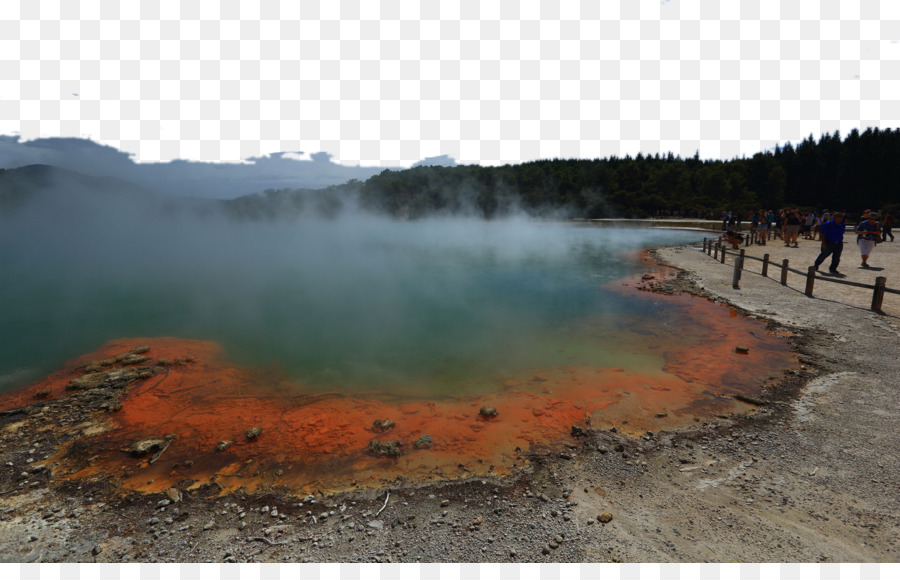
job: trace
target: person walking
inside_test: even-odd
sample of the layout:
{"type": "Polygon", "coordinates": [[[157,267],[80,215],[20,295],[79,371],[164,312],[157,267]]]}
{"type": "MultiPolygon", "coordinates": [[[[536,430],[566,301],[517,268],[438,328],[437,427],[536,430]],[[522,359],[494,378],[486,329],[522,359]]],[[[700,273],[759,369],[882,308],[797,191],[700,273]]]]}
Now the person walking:
{"type": "Polygon", "coordinates": [[[857,237],[857,243],[860,249],[862,263],[861,268],[871,268],[868,264],[868,259],[876,244],[880,238],[880,228],[877,222],[877,214],[870,212],[865,215],[865,220],[860,222],[856,227],[857,237]]]}
{"type": "Polygon", "coordinates": [[[822,237],[821,251],[814,264],[816,271],[828,256],[832,256],[829,271],[834,275],[840,276],[838,269],[841,257],[843,246],[843,239],[846,225],[844,221],[844,214],[840,212],[836,212],[832,217],[832,219],[824,224],[821,231],[822,237]]]}
{"type": "Polygon", "coordinates": [[[798,209],[794,208],[787,211],[785,219],[786,226],[785,233],[785,246],[790,246],[792,242],[794,248],[798,247],[797,241],[801,225],[801,218],[798,209]]]}
{"type": "Polygon", "coordinates": [[[769,223],[768,222],[769,218],[768,213],[762,209],[758,211],[760,216],[758,230],[757,245],[766,245],[766,241],[769,223]]]}
{"type": "Polygon", "coordinates": [[[887,213],[882,221],[882,241],[887,241],[887,237],[890,237],[890,241],[893,242],[894,240],[894,235],[892,234],[893,218],[892,213],[887,213]]]}

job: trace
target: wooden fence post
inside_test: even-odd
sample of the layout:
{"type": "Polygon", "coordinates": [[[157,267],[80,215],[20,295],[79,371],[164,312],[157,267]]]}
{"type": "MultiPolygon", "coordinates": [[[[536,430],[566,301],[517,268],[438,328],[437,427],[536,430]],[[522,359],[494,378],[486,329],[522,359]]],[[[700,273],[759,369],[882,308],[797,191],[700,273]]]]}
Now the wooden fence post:
{"type": "Polygon", "coordinates": [[[704,237],[703,240],[703,244],[702,248],[703,253],[706,253],[707,247],[707,238],[704,237]]]}
{"type": "Polygon", "coordinates": [[[719,250],[720,242],[717,242],[715,245],[714,252],[713,256],[715,260],[718,260],[719,250]]]}
{"type": "Polygon", "coordinates": [[[725,263],[726,253],[726,248],[724,244],[723,244],[722,248],[721,257],[721,263],[723,264],[725,263]]]}
{"type": "Polygon", "coordinates": [[[785,286],[787,285],[787,279],[789,260],[785,258],[782,263],[781,282],[782,285],[785,286]]]}
{"type": "Polygon", "coordinates": [[[812,297],[813,295],[816,267],[814,266],[809,266],[808,269],[806,280],[805,294],[809,297],[812,297]]]}
{"type": "Polygon", "coordinates": [[[736,258],[734,263],[733,278],[733,289],[740,289],[740,284],[739,284],[741,276],[742,266],[744,255],[744,250],[742,249],[739,254],[736,258]]]}
{"type": "Polygon", "coordinates": [[[771,256],[767,253],[763,255],[762,276],[767,277],[768,266],[769,264],[769,257],[771,256]]]}
{"type": "Polygon", "coordinates": [[[881,311],[886,284],[886,277],[880,276],[875,279],[875,287],[873,292],[873,296],[871,308],[874,311],[881,311]]]}

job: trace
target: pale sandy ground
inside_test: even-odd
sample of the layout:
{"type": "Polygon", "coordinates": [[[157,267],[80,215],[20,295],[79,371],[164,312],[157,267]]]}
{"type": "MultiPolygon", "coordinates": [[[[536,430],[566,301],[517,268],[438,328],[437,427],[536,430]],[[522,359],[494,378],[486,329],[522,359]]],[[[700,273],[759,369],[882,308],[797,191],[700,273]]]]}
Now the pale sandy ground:
{"type": "MultiPolygon", "coordinates": [[[[845,242],[838,271],[843,274],[844,278],[835,278],[828,273],[831,257],[827,258],[820,268],[819,277],[836,279],[874,285],[877,276],[887,277],[887,287],[900,290],[900,240],[878,244],[869,259],[870,269],[862,269],[859,249],[855,241],[855,235],[845,235],[845,242]]],[[[745,259],[745,271],[741,276],[742,291],[732,292],[733,267],[734,257],[728,254],[725,266],[696,270],[704,280],[701,285],[724,296],[730,300],[740,300],[742,296],[751,297],[752,287],[764,280],[761,276],[762,262],[745,259]]],[[[784,259],[788,259],[790,268],[805,272],[813,264],[821,249],[821,242],[799,239],[797,248],[786,247],[780,239],[766,241],[766,245],[741,246],[747,256],[762,258],[767,252],[770,256],[770,261],[780,266],[784,259]]],[[[819,307],[826,307],[830,302],[867,309],[871,307],[872,295],[871,290],[836,284],[823,280],[815,280],[812,303],[826,302],[819,307]]],[[[799,293],[795,298],[806,298],[804,294],[806,278],[790,272],[788,279],[788,288],[780,286],[780,269],[770,265],[768,274],[783,291],[785,295],[799,293]]],[[[886,293],[882,308],[890,320],[900,316],[900,295],[886,293]]],[[[709,233],[709,240],[717,239],[716,233],[709,233]]],[[[797,317],[785,319],[792,321],[801,319],[797,317]]],[[[735,251],[729,244],[728,251],[735,251]]],[[[806,305],[807,299],[802,304],[806,305]]]]}
{"type": "MultiPolygon", "coordinates": [[[[48,473],[30,467],[32,433],[42,424],[40,410],[0,419],[0,458],[9,468],[0,478],[0,562],[118,561],[556,562],[897,562],[900,558],[900,308],[896,295],[885,299],[885,315],[869,311],[870,291],[817,282],[814,299],[804,296],[802,278],[791,275],[789,288],[757,274],[759,264],[749,260],[738,291],[732,288],[732,264],[722,265],[692,246],[659,249],[657,257],[685,271],[670,289],[702,290],[771,323],[773,330],[789,330],[801,367],[787,371],[777,386],[762,391],[759,409],[752,417],[717,416],[693,429],[631,439],[603,430],[572,440],[569,447],[533,457],[533,471],[511,481],[487,479],[422,487],[402,486],[308,499],[236,496],[211,499],[188,493],[174,506],[161,496],[121,496],[102,482],[76,487],[50,483],[48,473]]],[[[883,271],[861,271],[856,245],[847,244],[841,269],[850,280],[871,283],[876,275],[886,275],[889,287],[900,287],[900,244],[879,244],[870,262],[883,271]]],[[[790,258],[791,265],[805,270],[819,250],[816,242],[802,241],[796,250],[777,243],[748,249],[748,254],[790,258]]]]}

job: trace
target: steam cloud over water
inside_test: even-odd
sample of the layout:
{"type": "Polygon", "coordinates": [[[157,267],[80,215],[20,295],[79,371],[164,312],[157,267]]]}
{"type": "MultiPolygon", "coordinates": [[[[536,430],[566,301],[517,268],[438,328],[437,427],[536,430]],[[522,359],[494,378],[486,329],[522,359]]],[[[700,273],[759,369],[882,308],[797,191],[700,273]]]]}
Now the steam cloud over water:
{"type": "Polygon", "coordinates": [[[602,365],[617,356],[593,344],[586,348],[585,320],[628,326],[638,317],[654,318],[628,300],[600,289],[602,285],[638,268],[621,254],[634,249],[697,239],[697,233],[583,228],[517,219],[489,222],[472,219],[434,219],[409,222],[346,212],[334,220],[310,217],[289,223],[242,222],[179,212],[163,212],[130,198],[88,199],[64,190],[49,203],[31,204],[0,216],[0,302],[0,390],[16,387],[51,371],[64,360],[95,349],[105,341],[125,336],[176,336],[220,341],[236,363],[275,367],[315,390],[370,389],[408,394],[427,388],[451,394],[480,377],[523,368],[561,364],[576,355],[602,365]]]}

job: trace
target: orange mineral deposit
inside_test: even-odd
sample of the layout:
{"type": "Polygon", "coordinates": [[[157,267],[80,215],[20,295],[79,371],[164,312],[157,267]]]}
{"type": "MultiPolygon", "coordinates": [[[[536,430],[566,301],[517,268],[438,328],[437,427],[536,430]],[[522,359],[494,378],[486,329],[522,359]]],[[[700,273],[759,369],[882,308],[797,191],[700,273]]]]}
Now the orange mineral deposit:
{"type": "MultiPolygon", "coordinates": [[[[734,400],[734,395],[754,395],[767,380],[795,362],[785,341],[769,332],[761,322],[733,316],[733,310],[700,298],[640,292],[642,299],[670,303],[672,315],[656,328],[637,329],[641,338],[585,320],[607,343],[632,350],[637,360],[658,360],[657,366],[596,368],[573,360],[571,365],[525,369],[479,379],[493,388],[473,395],[440,398],[384,396],[324,393],[267,372],[230,365],[217,343],[176,338],[132,338],[112,340],[93,353],[74,359],[46,378],[18,391],[0,395],[0,408],[7,409],[34,403],[36,395],[48,401],[68,397],[71,381],[140,346],[150,347],[139,356],[148,358],[129,367],[150,369],[123,388],[119,404],[95,410],[93,426],[72,435],[80,448],[90,448],[91,461],[82,461],[65,448],[49,461],[54,476],[73,479],[107,477],[120,478],[123,488],[154,493],[173,487],[222,491],[284,489],[299,493],[381,485],[399,480],[410,482],[509,474],[528,466],[528,451],[561,449],[572,440],[572,425],[585,429],[616,428],[632,435],[677,428],[711,415],[747,411],[749,406],[734,400]],[[148,453],[137,453],[134,445],[140,442],[152,447],[148,453]],[[496,417],[481,412],[485,406],[497,409],[496,417]],[[747,354],[736,354],[737,344],[747,349],[747,354]]],[[[627,292],[670,274],[657,267],[650,278],[640,275],[617,285],[627,292]]],[[[121,360],[99,368],[113,370],[130,368],[121,360]]]]}

